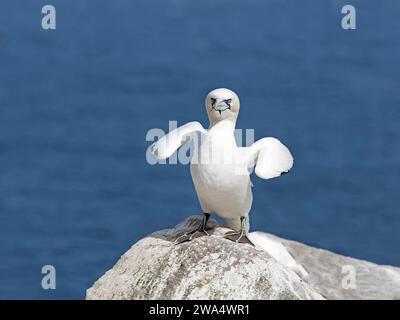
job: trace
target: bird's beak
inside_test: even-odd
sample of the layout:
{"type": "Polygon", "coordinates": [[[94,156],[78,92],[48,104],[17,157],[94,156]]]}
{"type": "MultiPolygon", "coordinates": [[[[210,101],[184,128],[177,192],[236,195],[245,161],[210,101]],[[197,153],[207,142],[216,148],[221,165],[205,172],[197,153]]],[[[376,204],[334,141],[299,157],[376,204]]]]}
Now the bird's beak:
{"type": "Polygon", "coordinates": [[[214,106],[213,105],[213,109],[214,109],[220,113],[225,110],[230,109],[230,106],[226,104],[227,103],[223,100],[225,99],[217,99],[217,100],[214,106]]]}

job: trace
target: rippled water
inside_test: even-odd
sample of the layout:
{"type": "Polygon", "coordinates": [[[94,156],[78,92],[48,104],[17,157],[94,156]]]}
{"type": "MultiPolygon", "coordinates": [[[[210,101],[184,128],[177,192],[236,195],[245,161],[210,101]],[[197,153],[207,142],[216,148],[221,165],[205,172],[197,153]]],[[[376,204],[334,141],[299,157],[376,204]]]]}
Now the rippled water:
{"type": "Polygon", "coordinates": [[[40,27],[42,1],[5,1],[0,6],[0,298],[83,298],[87,287],[115,263],[118,257],[140,238],[153,231],[174,225],[188,215],[201,213],[187,166],[149,166],[146,161],[146,132],[153,127],[168,129],[168,120],[177,120],[180,125],[194,119],[208,125],[202,101],[209,90],[222,86],[231,88],[240,94],[242,105],[238,128],[255,128],[255,137],[276,136],[289,146],[295,157],[295,167],[289,175],[279,179],[264,181],[254,177],[254,203],[251,215],[252,228],[375,262],[400,266],[399,234],[400,84],[400,7],[398,1],[351,1],[357,9],[357,31],[343,31],[340,27],[342,1],[210,1],[179,0],[169,1],[51,1],[57,7],[57,31],[44,31],[40,27]],[[51,264],[57,268],[57,290],[41,290],[41,266],[51,264]]]}

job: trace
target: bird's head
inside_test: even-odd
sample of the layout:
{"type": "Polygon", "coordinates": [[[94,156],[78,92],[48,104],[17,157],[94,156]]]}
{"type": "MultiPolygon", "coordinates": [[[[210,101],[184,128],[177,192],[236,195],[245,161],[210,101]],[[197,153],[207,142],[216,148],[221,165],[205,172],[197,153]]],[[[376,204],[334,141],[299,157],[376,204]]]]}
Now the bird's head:
{"type": "Polygon", "coordinates": [[[207,112],[211,125],[213,125],[223,120],[230,119],[228,120],[236,121],[239,113],[240,106],[240,102],[238,96],[232,91],[228,89],[223,88],[219,88],[212,91],[206,96],[205,104],[207,112]]]}

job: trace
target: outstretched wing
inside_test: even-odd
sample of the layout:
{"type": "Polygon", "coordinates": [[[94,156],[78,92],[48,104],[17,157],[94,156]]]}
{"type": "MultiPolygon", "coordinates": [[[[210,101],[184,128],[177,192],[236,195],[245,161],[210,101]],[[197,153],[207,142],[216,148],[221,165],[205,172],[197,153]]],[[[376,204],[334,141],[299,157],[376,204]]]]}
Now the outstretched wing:
{"type": "Polygon", "coordinates": [[[151,149],[152,154],[158,159],[161,160],[168,158],[181,146],[185,143],[191,140],[191,139],[196,132],[206,133],[206,131],[199,122],[190,122],[175,129],[164,136],[154,143],[152,144],[151,149]]]}
{"type": "Polygon", "coordinates": [[[263,179],[268,179],[280,176],[288,172],[293,167],[293,158],[287,147],[285,146],[276,138],[268,137],[259,140],[249,147],[242,148],[249,168],[255,167],[255,171],[256,175],[263,179]]]}

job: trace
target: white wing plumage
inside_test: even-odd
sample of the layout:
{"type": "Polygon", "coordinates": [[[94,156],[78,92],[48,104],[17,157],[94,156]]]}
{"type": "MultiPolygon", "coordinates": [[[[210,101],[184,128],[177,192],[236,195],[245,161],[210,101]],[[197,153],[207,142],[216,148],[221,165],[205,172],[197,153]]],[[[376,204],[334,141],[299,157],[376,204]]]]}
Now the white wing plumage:
{"type": "Polygon", "coordinates": [[[287,147],[285,146],[276,138],[268,137],[259,140],[249,147],[243,148],[248,162],[248,167],[250,168],[255,166],[255,171],[256,175],[263,179],[268,179],[280,176],[288,172],[293,167],[293,158],[287,147]]]}
{"type": "Polygon", "coordinates": [[[207,132],[202,126],[199,122],[193,121],[195,122],[190,122],[182,126],[175,129],[164,136],[154,143],[152,144],[151,149],[152,154],[158,159],[162,160],[168,158],[181,146],[185,143],[191,140],[191,139],[196,132],[205,133],[207,132]]]}

